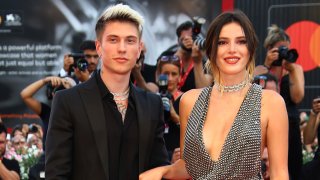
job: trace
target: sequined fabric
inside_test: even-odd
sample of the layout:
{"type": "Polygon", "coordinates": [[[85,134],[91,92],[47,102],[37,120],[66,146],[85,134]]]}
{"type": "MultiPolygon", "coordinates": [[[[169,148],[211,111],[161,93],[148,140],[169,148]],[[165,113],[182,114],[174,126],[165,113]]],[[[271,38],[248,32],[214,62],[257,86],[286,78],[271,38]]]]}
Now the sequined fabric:
{"type": "Polygon", "coordinates": [[[261,135],[260,118],[261,102],[261,97],[262,91],[260,85],[253,84],[249,89],[246,96],[243,101],[236,117],[233,123],[230,131],[222,148],[220,156],[217,161],[213,161],[205,148],[203,140],[203,127],[208,108],[208,101],[213,87],[204,88],[195,104],[188,121],[185,137],[185,144],[183,157],[186,162],[187,170],[194,180],[213,180],[239,179],[243,180],[246,179],[250,180],[261,179],[261,164],[260,157],[261,135]]]}

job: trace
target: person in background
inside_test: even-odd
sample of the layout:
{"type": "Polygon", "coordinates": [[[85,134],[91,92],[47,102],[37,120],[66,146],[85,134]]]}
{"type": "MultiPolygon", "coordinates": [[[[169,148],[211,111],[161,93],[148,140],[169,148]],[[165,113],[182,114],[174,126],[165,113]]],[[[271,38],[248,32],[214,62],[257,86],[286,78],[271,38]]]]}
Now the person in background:
{"type": "Polygon", "coordinates": [[[303,167],[301,179],[320,179],[320,141],[319,143],[320,135],[320,96],[317,96],[319,97],[313,99],[312,103],[312,107],[310,112],[309,121],[308,121],[303,133],[304,133],[304,144],[307,145],[313,143],[315,138],[317,137],[318,139],[318,148],[315,153],[315,155],[312,161],[307,163],[308,164],[303,165],[303,167]]]}
{"type": "Polygon", "coordinates": [[[264,74],[258,75],[254,77],[254,83],[255,83],[261,86],[263,90],[264,89],[267,89],[272,90],[279,93],[278,81],[277,77],[269,73],[264,74]]]}
{"type": "Polygon", "coordinates": [[[142,41],[142,50],[140,55],[136,63],[136,64],[133,69],[131,74],[131,78],[130,78],[133,83],[138,87],[147,91],[156,93],[157,91],[158,93],[158,88],[156,84],[152,82],[146,82],[145,79],[142,74],[142,68],[144,67],[144,63],[145,55],[146,51],[147,51],[144,43],[142,41]]]}
{"type": "Polygon", "coordinates": [[[140,180],[159,179],[163,178],[170,179],[185,179],[189,178],[196,179],[262,179],[261,168],[261,158],[264,148],[267,147],[270,161],[270,179],[288,179],[287,159],[288,129],[288,122],[284,100],[278,93],[270,90],[262,90],[261,86],[251,83],[255,65],[255,53],[258,42],[253,26],[247,16],[242,11],[238,11],[225,12],[216,17],[210,25],[206,38],[206,54],[209,59],[211,71],[214,78],[214,85],[201,89],[195,89],[187,92],[182,96],[180,104],[180,129],[181,133],[180,147],[182,151],[182,158],[171,165],[159,167],[148,171],[140,175],[140,180]]]}
{"type": "Polygon", "coordinates": [[[88,70],[91,76],[94,71],[97,71],[99,63],[99,56],[96,49],[95,42],[96,41],[91,40],[87,40],[83,42],[82,43],[80,46],[80,51],[84,54],[84,58],[87,60],[88,64],[88,70]]]}
{"type": "MultiPolygon", "coordinates": [[[[180,60],[178,56],[162,56],[159,60],[157,66],[157,71],[156,71],[158,79],[158,83],[160,91],[160,96],[162,97],[165,111],[165,132],[164,136],[167,150],[169,155],[169,157],[173,157],[173,153],[179,151],[175,148],[179,148],[180,144],[180,125],[179,108],[180,98],[183,93],[178,89],[180,78],[181,78],[180,73],[181,66],[180,64],[180,60]],[[160,76],[165,76],[167,80],[164,84],[160,82],[160,76]],[[166,99],[169,101],[164,101],[166,99]],[[165,105],[167,102],[167,106],[165,105]]],[[[170,161],[172,162],[176,160],[174,159],[170,161]]]]}
{"type": "Polygon", "coordinates": [[[256,66],[255,74],[257,75],[269,72],[270,73],[275,75],[279,80],[280,93],[285,101],[288,114],[289,124],[289,139],[288,162],[288,167],[289,171],[290,179],[295,180],[299,180],[301,171],[302,163],[302,144],[300,130],[300,121],[299,112],[297,107],[299,103],[303,100],[304,96],[304,74],[301,65],[295,63],[296,59],[298,56],[294,51],[290,51],[290,38],[288,34],[282,29],[275,25],[271,25],[273,26],[268,27],[268,34],[264,42],[264,46],[267,50],[267,54],[263,65],[256,66]],[[291,53],[290,57],[287,53],[291,53]],[[282,55],[286,53],[286,56],[282,55]]]}
{"type": "Polygon", "coordinates": [[[68,54],[64,54],[63,61],[63,66],[60,71],[58,75],[60,77],[72,76],[71,75],[71,71],[70,73],[71,68],[70,68],[74,63],[74,59],[71,55],[70,57],[70,53],[66,53],[68,54]]]}
{"type": "Polygon", "coordinates": [[[92,73],[96,71],[98,69],[99,61],[99,56],[97,53],[95,45],[95,41],[91,40],[86,40],[81,43],[79,48],[80,52],[81,53],[66,53],[64,56],[64,61],[63,67],[60,71],[58,76],[60,77],[64,77],[68,76],[73,78],[76,82],[76,83],[83,82],[87,80],[91,77],[92,73]],[[83,70],[80,70],[75,64],[81,59],[85,59],[87,63],[87,67],[83,70]],[[74,74],[71,73],[74,72],[74,74]]]}
{"type": "Polygon", "coordinates": [[[26,139],[27,135],[28,134],[24,134],[22,131],[22,125],[20,124],[18,124],[14,126],[11,132],[11,138],[15,137],[16,135],[20,135],[25,137],[26,139]]]}
{"type": "Polygon", "coordinates": [[[35,94],[43,87],[49,85],[51,86],[51,90],[47,95],[47,96],[52,98],[53,93],[60,89],[67,89],[72,87],[76,85],[75,81],[72,79],[68,77],[60,78],[62,77],[53,76],[49,76],[36,81],[32,83],[23,89],[20,93],[20,95],[25,104],[35,113],[40,116],[40,117],[42,121],[44,130],[43,133],[43,140],[45,143],[47,130],[51,108],[48,104],[42,102],[34,97],[35,94]]]}
{"type": "Polygon", "coordinates": [[[20,168],[19,163],[15,160],[14,159],[10,160],[4,157],[6,151],[6,147],[7,139],[6,141],[7,134],[7,130],[3,123],[0,123],[0,179],[9,180],[19,180],[20,178],[20,168]]]}
{"type": "Polygon", "coordinates": [[[100,16],[96,24],[96,48],[102,62],[101,70],[96,73],[87,81],[70,89],[58,92],[53,100],[47,139],[46,144],[46,153],[45,176],[46,180],[59,179],[115,179],[119,180],[138,179],[139,173],[158,166],[169,164],[163,137],[164,127],[162,102],[158,95],[136,88],[130,81],[130,75],[140,55],[142,47],[141,41],[143,22],[143,17],[127,5],[117,4],[107,8],[100,16]]]}
{"type": "Polygon", "coordinates": [[[27,149],[26,140],[24,136],[18,134],[18,135],[15,136],[11,138],[12,147],[13,147],[15,152],[20,155],[26,154],[27,149]]]}
{"type": "MultiPolygon", "coordinates": [[[[209,73],[205,73],[204,68],[203,54],[198,45],[194,44],[194,41],[192,35],[192,31],[193,23],[190,21],[186,21],[178,26],[176,30],[176,34],[178,38],[178,48],[174,55],[178,56],[181,62],[181,66],[180,75],[181,77],[179,83],[179,90],[185,92],[191,89],[197,88],[201,88],[207,86],[209,86],[212,82],[212,78],[209,73]]],[[[166,51],[160,56],[166,55],[167,51],[166,51]]]]}
{"type": "MultiPolygon", "coordinates": [[[[93,73],[97,71],[99,63],[99,56],[96,49],[95,45],[95,41],[91,40],[85,40],[80,46],[80,52],[83,53],[84,57],[88,64],[86,68],[84,69],[79,68],[78,66],[74,66],[73,71],[74,69],[74,73],[75,77],[80,81],[77,83],[81,83],[86,81],[91,77],[93,73]]],[[[74,58],[75,63],[77,63],[81,58],[80,59],[74,58]]]]}

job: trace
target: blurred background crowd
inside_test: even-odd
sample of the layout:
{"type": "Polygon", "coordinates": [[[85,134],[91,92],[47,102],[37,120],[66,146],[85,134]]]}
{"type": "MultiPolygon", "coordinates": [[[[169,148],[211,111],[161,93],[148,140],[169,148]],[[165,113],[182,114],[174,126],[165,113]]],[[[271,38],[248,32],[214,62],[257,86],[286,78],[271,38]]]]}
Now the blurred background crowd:
{"type": "MultiPolygon", "coordinates": [[[[124,2],[149,15],[147,19],[143,36],[144,48],[132,72],[131,81],[136,87],[158,94],[162,99],[164,107],[165,133],[165,143],[172,163],[180,158],[179,101],[184,92],[196,88],[201,88],[212,85],[212,74],[206,70],[207,59],[203,51],[207,24],[206,19],[212,19],[221,11],[239,8],[245,12],[252,20],[257,29],[260,41],[260,47],[256,63],[255,76],[252,82],[260,85],[265,89],[270,89],[279,93],[284,98],[288,112],[289,124],[289,160],[288,164],[290,179],[315,179],[320,178],[319,173],[314,170],[320,167],[320,154],[318,138],[320,137],[320,85],[316,79],[320,77],[319,63],[320,55],[314,51],[308,57],[305,52],[320,48],[318,25],[311,24],[309,29],[314,29],[313,36],[308,38],[310,49],[304,49],[300,46],[306,46],[303,41],[296,40],[300,32],[298,28],[308,24],[297,17],[292,24],[297,20],[300,24],[296,26],[290,26],[282,20],[292,13],[292,9],[281,9],[275,1],[261,1],[259,6],[269,13],[268,18],[263,20],[267,24],[260,24],[252,12],[246,10],[258,5],[257,1],[249,6],[245,1],[220,1],[214,2],[193,0],[187,3],[175,2],[172,8],[154,1],[144,1],[124,2]],[[148,7],[160,7],[153,12],[145,12],[148,7]],[[160,37],[165,31],[170,31],[169,35],[160,37]],[[154,30],[151,26],[156,26],[158,30],[154,30]]],[[[20,76],[10,82],[10,77],[0,77],[0,84],[10,88],[11,83],[19,83],[19,89],[15,88],[15,100],[23,103],[11,109],[23,109],[22,114],[26,112],[37,116],[36,120],[20,120],[10,121],[8,114],[10,103],[0,104],[0,119],[2,114],[0,132],[1,158],[16,161],[6,164],[7,170],[16,172],[22,179],[44,179],[44,156],[45,142],[51,108],[51,101],[57,91],[71,88],[88,80],[99,68],[101,63],[94,42],[92,21],[101,9],[95,7],[103,3],[98,1],[92,4],[86,1],[77,7],[83,10],[82,16],[76,21],[70,20],[74,14],[68,14],[67,9],[77,13],[75,7],[70,7],[72,3],[63,1],[50,2],[62,13],[56,18],[60,20],[67,15],[72,31],[63,25],[56,27],[66,34],[53,42],[65,47],[56,61],[59,62],[52,74],[37,76],[27,80],[21,80],[20,76]]],[[[261,161],[265,179],[269,178],[268,170],[269,166],[267,149],[265,149],[261,161]]],[[[296,8],[295,12],[306,11],[310,12],[311,23],[316,13],[313,9],[300,10],[296,8]]],[[[320,6],[320,4],[307,1],[302,4],[310,8],[320,6]]],[[[2,42],[9,44],[12,37],[1,34],[2,42]]],[[[51,41],[49,36],[44,37],[40,32],[38,42],[51,41]]],[[[20,14],[18,10],[24,8],[18,5],[13,13],[20,14]]],[[[5,103],[7,99],[2,93],[1,97],[5,103]]],[[[9,3],[2,7],[15,7],[9,3]]],[[[26,33],[33,28],[25,27],[26,33]]],[[[0,7],[0,17],[4,12],[0,7]]],[[[3,170],[0,164],[0,177],[3,170]]],[[[263,18],[264,14],[259,14],[259,18],[263,18]]],[[[51,32],[55,29],[50,24],[51,32]]],[[[102,7],[113,3],[109,2],[102,7]]],[[[39,12],[44,10],[35,9],[39,12]]],[[[2,28],[0,19],[0,30],[2,28]]],[[[2,66],[0,70],[6,69],[2,66]]]]}

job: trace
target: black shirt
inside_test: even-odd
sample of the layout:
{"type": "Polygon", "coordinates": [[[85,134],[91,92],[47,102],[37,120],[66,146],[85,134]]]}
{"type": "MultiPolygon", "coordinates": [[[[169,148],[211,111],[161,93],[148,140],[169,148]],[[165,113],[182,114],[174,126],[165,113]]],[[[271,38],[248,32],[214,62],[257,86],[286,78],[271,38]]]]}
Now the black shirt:
{"type": "MultiPolygon", "coordinates": [[[[109,175],[109,180],[121,180],[138,179],[139,173],[139,138],[138,124],[136,110],[131,90],[129,93],[128,105],[124,121],[123,123],[121,115],[117,108],[115,101],[113,100],[113,96],[103,82],[99,73],[96,77],[97,82],[101,96],[106,123],[108,146],[108,153],[109,175]]],[[[130,88],[132,88],[132,84],[130,84],[130,88]]]]}
{"type": "Polygon", "coordinates": [[[185,92],[189,90],[197,88],[196,87],[195,83],[194,68],[192,68],[187,77],[184,84],[183,85],[180,89],[182,92],[185,92]]]}
{"type": "MultiPolygon", "coordinates": [[[[170,119],[166,119],[168,120],[165,120],[167,126],[165,132],[164,136],[166,148],[168,151],[169,156],[170,160],[172,158],[172,154],[175,148],[181,147],[180,146],[180,126],[176,124],[173,120],[170,119]]],[[[173,103],[173,106],[177,114],[179,115],[179,105],[181,97],[180,95],[173,103]]]]}
{"type": "Polygon", "coordinates": [[[286,105],[287,111],[288,112],[289,122],[292,121],[296,121],[296,123],[300,123],[299,111],[298,110],[297,104],[293,102],[290,93],[290,82],[289,75],[286,75],[282,77],[280,87],[280,93],[284,100],[286,105]]]}

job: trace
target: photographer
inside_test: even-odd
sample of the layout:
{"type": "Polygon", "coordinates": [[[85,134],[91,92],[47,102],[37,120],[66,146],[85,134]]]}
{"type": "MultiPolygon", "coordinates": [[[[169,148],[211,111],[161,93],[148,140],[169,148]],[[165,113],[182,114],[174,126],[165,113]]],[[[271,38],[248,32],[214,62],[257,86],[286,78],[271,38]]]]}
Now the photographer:
{"type": "MultiPolygon", "coordinates": [[[[162,98],[164,109],[165,128],[165,132],[164,137],[167,150],[170,158],[173,157],[175,152],[180,152],[176,148],[180,148],[180,129],[179,104],[182,93],[178,88],[179,81],[181,77],[180,74],[180,60],[178,56],[162,56],[158,61],[156,74],[157,73],[159,89],[159,93],[162,98]]],[[[178,159],[172,158],[171,163],[178,159]]]]}
{"type": "MultiPolygon", "coordinates": [[[[181,62],[181,67],[180,72],[181,78],[179,82],[179,88],[183,93],[191,89],[204,87],[210,85],[212,81],[211,75],[205,73],[204,70],[203,52],[199,48],[199,46],[194,43],[194,38],[195,36],[193,32],[194,30],[194,23],[190,21],[186,21],[177,27],[176,34],[178,38],[178,46],[179,44],[178,50],[173,54],[180,58],[181,62]]],[[[198,28],[196,32],[200,32],[198,28]]]]}
{"type": "Polygon", "coordinates": [[[282,29],[275,25],[268,28],[268,34],[264,42],[264,46],[268,51],[263,65],[256,66],[255,75],[263,74],[269,72],[275,75],[279,80],[280,93],[285,101],[288,114],[289,122],[289,143],[288,164],[289,174],[291,179],[299,179],[301,171],[302,163],[302,148],[300,130],[300,121],[299,114],[297,106],[302,100],[304,96],[304,76],[302,67],[294,62],[298,59],[298,54],[295,49],[290,49],[290,38],[286,32],[282,29]]]}
{"type": "Polygon", "coordinates": [[[132,82],[138,87],[147,91],[156,93],[157,91],[158,93],[158,87],[155,83],[151,82],[147,82],[142,74],[142,72],[144,65],[145,55],[147,50],[145,45],[142,41],[142,50],[138,59],[133,69],[132,70],[130,77],[131,82],[132,82]]]}
{"type": "Polygon", "coordinates": [[[59,77],[64,77],[66,76],[73,77],[78,84],[78,81],[83,82],[89,79],[90,78],[92,73],[96,71],[99,63],[99,56],[96,50],[95,43],[95,41],[91,40],[87,40],[82,42],[79,49],[80,49],[80,53],[68,53],[64,55],[64,64],[62,69],[60,70],[59,77]]]}
{"type": "Polygon", "coordinates": [[[320,127],[320,96],[317,96],[319,97],[313,99],[311,107],[310,116],[309,120],[305,129],[304,130],[304,144],[307,145],[313,143],[316,137],[318,138],[318,147],[313,160],[309,162],[303,166],[303,171],[301,179],[320,179],[320,170],[319,172],[320,166],[320,127]]]}
{"type": "Polygon", "coordinates": [[[88,70],[89,65],[87,60],[83,58],[77,58],[76,60],[75,58],[75,63],[74,63],[72,68],[73,68],[74,73],[75,77],[80,81],[77,83],[81,83],[84,82],[90,78],[90,74],[89,69],[88,70]]]}
{"type": "Polygon", "coordinates": [[[35,113],[40,116],[44,126],[44,131],[43,140],[45,141],[47,126],[48,128],[48,123],[51,109],[50,106],[38,100],[34,97],[35,93],[38,92],[42,87],[47,86],[47,85],[51,87],[46,89],[50,90],[47,93],[48,98],[52,98],[52,97],[57,90],[65,88],[66,89],[70,88],[76,84],[71,78],[67,77],[63,78],[55,76],[49,76],[34,82],[26,87],[21,91],[20,95],[25,104],[35,113]]]}

